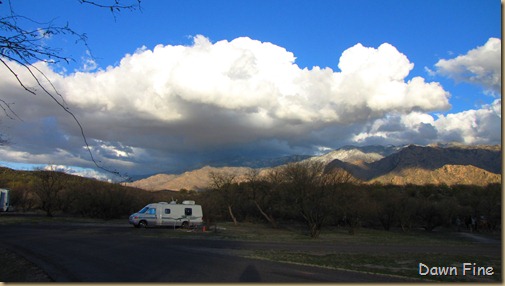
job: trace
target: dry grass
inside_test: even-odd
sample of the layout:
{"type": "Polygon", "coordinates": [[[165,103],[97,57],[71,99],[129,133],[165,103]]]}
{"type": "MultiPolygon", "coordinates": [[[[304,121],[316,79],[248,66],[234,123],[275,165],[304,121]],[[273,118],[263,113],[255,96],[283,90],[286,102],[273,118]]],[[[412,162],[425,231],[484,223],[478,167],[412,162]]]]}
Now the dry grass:
{"type": "Polygon", "coordinates": [[[259,259],[324,267],[334,269],[342,269],[363,272],[398,276],[426,281],[459,282],[502,282],[501,259],[494,257],[463,255],[446,255],[430,253],[426,254],[400,253],[388,254],[366,253],[334,253],[322,255],[316,255],[302,252],[290,251],[256,251],[248,257],[259,259]],[[457,276],[421,276],[418,272],[419,262],[431,266],[453,266],[457,267],[459,272],[457,276]],[[466,262],[471,262],[483,266],[492,266],[495,273],[491,276],[475,276],[462,274],[462,264],[466,262]]]}

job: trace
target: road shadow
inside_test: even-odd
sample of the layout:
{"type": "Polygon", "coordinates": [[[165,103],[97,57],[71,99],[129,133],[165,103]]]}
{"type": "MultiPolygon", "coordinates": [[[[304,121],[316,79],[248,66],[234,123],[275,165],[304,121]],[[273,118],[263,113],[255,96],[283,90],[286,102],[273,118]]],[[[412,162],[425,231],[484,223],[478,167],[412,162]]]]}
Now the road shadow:
{"type": "Polygon", "coordinates": [[[261,282],[261,277],[257,269],[254,265],[250,264],[251,265],[248,265],[241,275],[239,279],[240,282],[261,282]]]}

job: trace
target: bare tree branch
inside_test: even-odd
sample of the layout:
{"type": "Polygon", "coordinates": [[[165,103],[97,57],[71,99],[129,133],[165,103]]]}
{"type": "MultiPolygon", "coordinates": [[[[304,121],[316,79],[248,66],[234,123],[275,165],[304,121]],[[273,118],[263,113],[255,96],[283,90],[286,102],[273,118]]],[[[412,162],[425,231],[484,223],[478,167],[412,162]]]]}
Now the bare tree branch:
{"type": "MultiPolygon", "coordinates": [[[[92,161],[96,167],[107,172],[123,177],[119,172],[103,167],[95,159],[82,125],[75,114],[72,112],[65,101],[64,96],[60,93],[46,74],[33,64],[37,62],[44,62],[50,64],[61,62],[68,63],[74,59],[61,54],[61,50],[44,44],[45,39],[56,36],[69,36],[75,38],[75,43],[81,43],[90,51],[87,41],[87,36],[83,33],[78,33],[69,27],[68,23],[63,26],[54,25],[54,20],[47,22],[39,22],[24,16],[16,14],[13,8],[12,2],[9,0],[7,4],[9,8],[10,14],[0,18],[0,61],[16,79],[16,80],[24,90],[33,95],[37,95],[37,89],[26,85],[26,80],[21,78],[11,65],[12,62],[16,63],[25,68],[32,79],[35,80],[37,86],[73,119],[79,128],[83,141],[92,161]],[[26,28],[35,25],[40,27],[35,29],[31,28],[26,28]],[[50,89],[46,88],[45,84],[49,84],[50,89]]],[[[115,13],[124,10],[141,10],[140,4],[140,0],[123,1],[119,0],[104,1],[84,0],[76,0],[82,4],[86,4],[101,8],[108,8],[113,14],[115,20],[115,13]]],[[[4,100],[0,99],[0,107],[8,118],[12,119],[16,118],[20,119],[11,107],[12,104],[8,103],[4,100]]],[[[0,5],[4,3],[0,0],[0,5]]]]}
{"type": "Polygon", "coordinates": [[[104,8],[110,10],[114,18],[115,21],[116,19],[116,15],[115,13],[119,12],[122,10],[140,10],[141,12],[141,0],[134,0],[128,1],[126,2],[130,2],[130,4],[121,4],[125,2],[125,1],[117,0],[105,1],[108,2],[112,2],[112,4],[103,4],[98,1],[86,0],[77,0],[82,4],[87,4],[101,8],[104,8]]]}
{"type": "Polygon", "coordinates": [[[115,11],[119,12],[121,10],[141,10],[141,0],[134,0],[129,2],[133,2],[134,3],[127,4],[123,4],[121,3],[126,1],[117,0],[109,1],[107,2],[114,2],[111,4],[102,4],[97,1],[85,0],[77,0],[82,4],[88,4],[101,8],[105,8],[109,9],[113,12],[115,11]]]}

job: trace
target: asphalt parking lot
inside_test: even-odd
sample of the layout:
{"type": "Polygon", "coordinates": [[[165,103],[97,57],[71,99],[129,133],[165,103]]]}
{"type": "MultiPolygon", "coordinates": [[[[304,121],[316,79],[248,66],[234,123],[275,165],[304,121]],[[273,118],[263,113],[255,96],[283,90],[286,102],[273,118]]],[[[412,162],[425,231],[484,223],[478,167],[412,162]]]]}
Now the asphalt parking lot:
{"type": "MultiPolygon", "coordinates": [[[[55,282],[307,282],[383,282],[408,281],[408,279],[389,276],[283,263],[247,258],[240,254],[246,251],[258,249],[264,250],[302,246],[282,243],[251,242],[208,239],[203,238],[187,239],[160,237],[154,234],[158,232],[174,231],[169,229],[135,229],[128,225],[99,225],[72,223],[50,224],[33,224],[3,225],[0,245],[5,248],[22,256],[37,266],[55,282]]],[[[310,247],[325,247],[322,245],[310,247]]]]}
{"type": "MultiPolygon", "coordinates": [[[[277,231],[257,225],[245,225],[228,229],[207,232],[168,228],[135,229],[124,220],[106,221],[66,218],[49,219],[34,215],[9,213],[0,216],[0,253],[4,253],[3,259],[24,261],[6,264],[11,272],[18,273],[13,280],[4,280],[0,270],[0,281],[15,282],[218,282],[396,282],[426,281],[424,276],[412,275],[417,265],[408,266],[409,275],[390,275],[397,272],[396,267],[404,267],[397,263],[389,264],[391,271],[383,271],[378,274],[363,267],[353,268],[335,266],[319,267],[307,265],[305,258],[295,263],[275,262],[282,260],[278,255],[289,253],[302,253],[307,259],[314,256],[335,257],[331,265],[348,264],[355,257],[366,257],[357,263],[369,263],[371,256],[380,259],[374,267],[389,267],[380,263],[389,261],[388,257],[417,261],[414,257],[447,257],[485,258],[501,269],[501,241],[499,236],[465,232],[419,233],[387,233],[379,231],[366,232],[356,237],[343,234],[331,234],[325,239],[313,240],[301,237],[286,229],[277,231]],[[255,239],[246,239],[252,235],[255,239]]],[[[496,281],[501,275],[499,274],[490,281],[496,281]]]]}

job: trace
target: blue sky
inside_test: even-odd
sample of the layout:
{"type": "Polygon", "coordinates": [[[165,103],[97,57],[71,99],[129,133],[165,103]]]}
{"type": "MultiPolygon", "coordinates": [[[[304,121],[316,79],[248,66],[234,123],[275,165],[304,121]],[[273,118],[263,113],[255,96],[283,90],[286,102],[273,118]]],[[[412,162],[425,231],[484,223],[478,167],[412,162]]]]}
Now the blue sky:
{"type": "MultiPolygon", "coordinates": [[[[499,144],[501,132],[501,85],[488,78],[502,75],[495,67],[502,62],[496,48],[501,48],[501,5],[499,1],[207,1],[141,1],[142,11],[122,11],[113,15],[108,11],[74,1],[26,1],[12,2],[14,12],[40,21],[69,26],[77,32],[86,33],[92,59],[86,47],[70,37],[56,37],[45,40],[45,44],[61,47],[63,54],[73,57],[76,61],[68,65],[63,63],[47,67],[51,78],[64,93],[66,101],[82,120],[94,151],[103,164],[128,173],[154,173],[186,170],[212,161],[230,159],[234,156],[262,157],[315,152],[322,147],[336,148],[347,145],[428,143],[454,141],[469,144],[499,144]]],[[[16,112],[23,118],[23,122],[2,119],[0,126],[13,143],[0,150],[0,161],[7,162],[68,165],[91,168],[73,123],[48,102],[36,100],[30,102],[9,82],[0,82],[4,87],[0,96],[18,101],[16,112]],[[42,127],[51,132],[26,132],[42,127]]]]}

